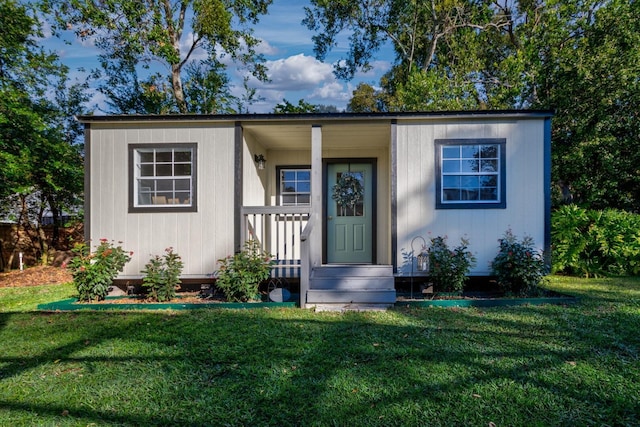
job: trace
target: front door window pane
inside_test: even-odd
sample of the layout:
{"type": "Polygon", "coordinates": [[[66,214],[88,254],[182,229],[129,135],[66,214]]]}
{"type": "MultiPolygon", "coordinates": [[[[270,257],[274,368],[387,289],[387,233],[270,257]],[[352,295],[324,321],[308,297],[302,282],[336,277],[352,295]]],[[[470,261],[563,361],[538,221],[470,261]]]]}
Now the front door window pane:
{"type": "Polygon", "coordinates": [[[365,195],[364,191],[365,181],[364,172],[360,171],[351,171],[349,172],[338,172],[336,176],[336,186],[344,184],[343,188],[340,191],[343,196],[341,200],[336,200],[336,211],[338,216],[348,217],[351,216],[364,216],[364,199],[365,195]],[[341,179],[345,176],[345,180],[341,179]]]}

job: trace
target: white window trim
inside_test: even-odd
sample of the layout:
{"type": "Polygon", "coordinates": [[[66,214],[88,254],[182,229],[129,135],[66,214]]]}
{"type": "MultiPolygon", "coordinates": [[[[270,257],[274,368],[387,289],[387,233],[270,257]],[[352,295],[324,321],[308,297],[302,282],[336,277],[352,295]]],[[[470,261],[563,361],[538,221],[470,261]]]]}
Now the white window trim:
{"type": "MultiPolygon", "coordinates": [[[[435,153],[436,205],[436,209],[506,209],[506,139],[500,138],[475,138],[471,139],[435,139],[435,153]],[[498,145],[498,170],[496,174],[497,178],[497,200],[444,200],[443,180],[446,175],[443,171],[443,159],[442,152],[445,147],[458,146],[465,145],[498,145]]],[[[478,176],[484,174],[480,173],[468,173],[469,176],[478,176]]],[[[465,174],[463,173],[457,173],[456,175],[465,174]]]]}
{"type": "MultiPolygon", "coordinates": [[[[197,211],[197,144],[193,143],[167,143],[151,144],[129,144],[129,212],[193,212],[197,211]],[[173,203],[159,204],[138,204],[139,180],[146,179],[140,176],[140,153],[144,151],[152,151],[154,150],[167,151],[171,150],[184,151],[191,150],[191,175],[187,176],[173,176],[159,177],[155,176],[147,179],[154,180],[161,180],[190,179],[190,187],[188,203],[177,204],[173,203]]],[[[172,165],[177,164],[172,161],[172,165]]]]}
{"type": "Polygon", "coordinates": [[[284,192],[282,186],[283,188],[283,182],[282,175],[284,171],[292,171],[296,172],[303,171],[311,173],[311,167],[307,165],[301,165],[303,166],[296,165],[294,166],[285,165],[277,167],[278,191],[277,197],[279,206],[310,206],[310,201],[307,203],[297,203],[298,196],[303,195],[308,195],[310,200],[311,195],[311,191],[307,192],[284,192]],[[287,203],[283,203],[284,195],[292,195],[296,196],[296,204],[287,203]]]}

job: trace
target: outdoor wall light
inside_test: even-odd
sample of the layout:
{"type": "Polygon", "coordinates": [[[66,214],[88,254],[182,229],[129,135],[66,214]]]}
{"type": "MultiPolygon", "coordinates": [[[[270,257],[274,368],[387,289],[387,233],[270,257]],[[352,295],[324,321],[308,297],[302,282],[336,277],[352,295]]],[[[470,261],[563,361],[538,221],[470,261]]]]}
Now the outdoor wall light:
{"type": "Polygon", "coordinates": [[[429,258],[428,253],[424,252],[423,252],[416,257],[417,259],[417,269],[418,271],[425,272],[429,271],[429,258]]]}
{"type": "Polygon", "coordinates": [[[258,154],[260,155],[254,155],[255,162],[257,163],[258,169],[262,170],[265,169],[266,159],[263,154],[258,154]]]}

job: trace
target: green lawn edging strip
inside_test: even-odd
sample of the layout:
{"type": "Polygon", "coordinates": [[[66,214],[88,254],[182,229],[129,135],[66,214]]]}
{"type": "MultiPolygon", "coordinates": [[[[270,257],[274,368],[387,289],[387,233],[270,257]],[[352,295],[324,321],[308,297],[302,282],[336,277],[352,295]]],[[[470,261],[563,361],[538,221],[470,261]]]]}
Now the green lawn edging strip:
{"type": "MultiPolygon", "coordinates": [[[[245,309],[268,308],[296,307],[296,302],[258,302],[236,303],[217,302],[189,303],[78,303],[77,297],[39,305],[36,308],[41,311],[65,311],[88,310],[180,310],[203,309],[245,309]]],[[[108,297],[106,299],[120,299],[123,297],[108,297]]]]}
{"type": "Polygon", "coordinates": [[[579,298],[568,296],[559,296],[557,297],[523,298],[500,298],[478,299],[452,299],[430,300],[412,300],[396,301],[395,307],[489,307],[502,307],[511,306],[534,305],[553,304],[557,305],[574,304],[578,302],[579,298]]]}
{"type": "MultiPolygon", "coordinates": [[[[64,300],[37,305],[37,309],[41,311],[65,311],[88,310],[181,310],[204,309],[243,309],[297,307],[297,303],[293,301],[285,302],[258,302],[236,303],[215,302],[191,303],[85,303],[79,304],[76,297],[64,300]]],[[[418,300],[405,300],[396,302],[395,307],[492,307],[551,304],[560,305],[577,303],[579,298],[568,296],[560,296],[556,297],[526,298],[516,298],[464,299],[418,300]]],[[[120,297],[106,297],[116,299],[120,297]]]]}

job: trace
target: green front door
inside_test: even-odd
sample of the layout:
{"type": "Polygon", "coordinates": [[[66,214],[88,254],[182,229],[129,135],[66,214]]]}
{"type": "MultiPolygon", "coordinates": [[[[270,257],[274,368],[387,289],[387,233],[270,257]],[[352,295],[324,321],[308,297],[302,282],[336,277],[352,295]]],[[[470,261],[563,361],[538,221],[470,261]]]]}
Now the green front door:
{"type": "Polygon", "coordinates": [[[356,161],[352,162],[328,163],[327,168],[326,229],[326,263],[373,263],[373,245],[374,235],[373,231],[375,174],[373,162],[356,161]]]}

